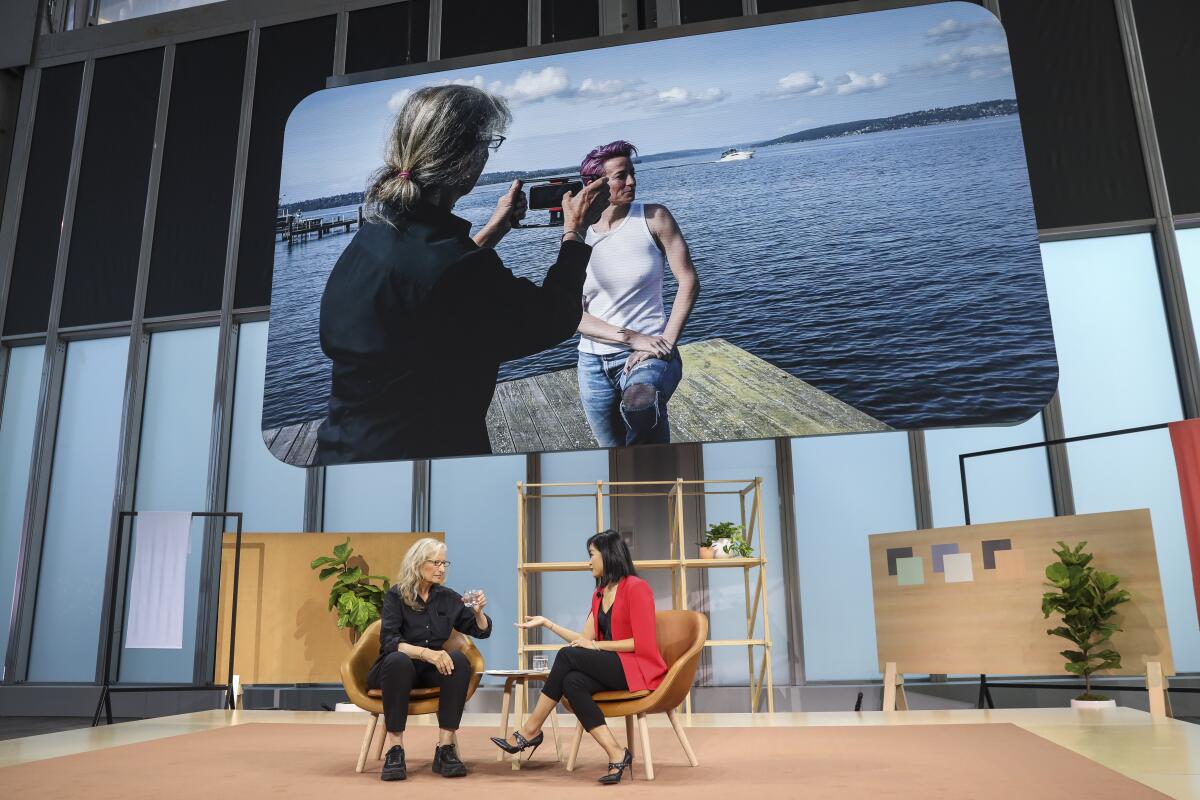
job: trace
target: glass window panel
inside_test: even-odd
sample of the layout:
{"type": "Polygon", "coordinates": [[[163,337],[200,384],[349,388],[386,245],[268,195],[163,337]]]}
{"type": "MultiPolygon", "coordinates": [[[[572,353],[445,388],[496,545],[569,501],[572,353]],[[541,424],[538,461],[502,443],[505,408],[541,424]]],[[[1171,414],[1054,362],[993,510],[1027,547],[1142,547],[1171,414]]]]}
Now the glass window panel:
{"type": "Polygon", "coordinates": [[[246,171],[235,299],[238,308],[270,305],[274,249],[274,224],[278,208],[284,133],[286,122],[292,111],[303,98],[325,88],[326,79],[332,72],[336,20],[334,15],[268,27],[261,30],[256,71],[250,139],[246,171]]]}
{"type": "Polygon", "coordinates": [[[98,24],[107,24],[131,19],[219,2],[221,0],[97,0],[96,12],[98,24]]]}
{"type": "MultiPolygon", "coordinates": [[[[1136,235],[1046,244],[1042,249],[1060,369],[1060,391],[1065,429],[1068,437],[1180,419],[1182,412],[1150,234],[1136,235]]],[[[1140,508],[1150,508],[1176,670],[1200,670],[1200,639],[1174,460],[1167,430],[1071,444],[1068,450],[1077,513],[1140,508]]]]}
{"type": "Polygon", "coordinates": [[[16,348],[10,351],[6,377],[3,381],[3,395],[0,399],[0,453],[5,454],[0,460],[0,679],[7,648],[15,578],[20,545],[44,355],[44,345],[16,348]]]}
{"type": "Polygon", "coordinates": [[[304,525],[305,469],[282,463],[271,454],[264,443],[261,427],[268,322],[256,322],[240,325],[233,417],[233,427],[229,458],[229,477],[226,510],[243,512],[244,531],[269,532],[301,531],[304,525]]]}
{"type": "Polygon", "coordinates": [[[42,73],[35,116],[33,138],[29,155],[4,328],[6,335],[43,332],[46,328],[61,230],[81,84],[82,64],[78,63],[45,69],[42,73]]]}
{"type": "Polygon", "coordinates": [[[115,484],[128,346],[128,336],[70,343],[67,351],[37,592],[29,668],[29,681],[93,682],[95,678],[115,484]]]}
{"type": "MultiPolygon", "coordinates": [[[[1039,518],[1054,515],[1047,454],[1043,447],[1016,452],[983,456],[967,459],[966,464],[972,522],[981,523],[1039,518]]],[[[934,430],[925,432],[925,439],[934,528],[964,525],[959,454],[1045,441],[1042,416],[1038,414],[1027,422],[1013,426],[934,430]]]]}
{"type": "Polygon", "coordinates": [[[1192,318],[1193,328],[1200,336],[1200,227],[1176,231],[1176,237],[1181,259],[1185,282],[1187,298],[1192,318]]]}
{"type": "Polygon", "coordinates": [[[412,461],[401,461],[327,467],[325,473],[324,531],[366,532],[370,531],[399,532],[409,531],[412,526],[412,490],[413,470],[412,461]]]}
{"type": "Polygon", "coordinates": [[[409,0],[408,2],[396,3],[349,12],[347,42],[346,73],[352,73],[426,61],[429,24],[429,0],[409,0]]]}
{"type": "Polygon", "coordinates": [[[179,44],[176,50],[146,301],[146,317],[152,317],[220,310],[245,65],[246,33],[240,33],[179,44]]]}
{"type": "MultiPolygon", "coordinates": [[[[219,332],[217,327],[155,333],[151,339],[137,474],[135,510],[170,511],[199,511],[205,508],[209,448],[219,332]]],[[[124,649],[120,665],[121,682],[192,682],[195,649],[196,620],[204,542],[204,519],[194,519],[186,564],[183,645],[181,649],[124,649]]],[[[133,541],[139,536],[136,517],[133,526],[133,541]]]]}
{"type": "Polygon", "coordinates": [[[738,17],[742,15],[742,0],[680,0],[680,8],[681,22],[684,24],[725,18],[738,17]]]}
{"type": "MultiPolygon", "coordinates": [[[[781,526],[775,441],[765,440],[703,445],[704,478],[711,480],[736,480],[762,478],[762,516],[766,542],[765,553],[770,562],[766,568],[768,605],[772,650],[773,681],[777,686],[789,683],[786,598],[781,565],[781,526]]],[[[742,571],[737,569],[707,570],[710,628],[710,639],[746,639],[746,619],[750,609],[746,608],[745,588],[742,571]]],[[[740,648],[710,647],[713,684],[748,686],[747,664],[740,648]]],[[[710,495],[705,498],[705,516],[708,524],[726,521],[741,524],[741,503],[736,495],[710,495]]],[[[742,484],[710,484],[705,487],[710,491],[741,489],[742,484]]],[[[763,608],[760,604],[754,635],[761,635],[763,608]]],[[[687,541],[687,557],[696,557],[698,549],[694,541],[687,541]]],[[[747,496],[745,507],[748,523],[753,511],[752,496],[747,496]]],[[[762,552],[756,525],[755,554],[762,552]]],[[[757,579],[757,570],[750,573],[752,590],[757,579]]],[[[756,665],[761,655],[761,648],[755,648],[756,665]]]]}
{"type": "Polygon", "coordinates": [[[61,319],[61,327],[128,320],[131,316],[141,243],[156,119],[163,53],[161,48],[97,59],[90,100],[74,214],[61,319]]]}
{"type": "Polygon", "coordinates": [[[599,36],[599,0],[543,0],[541,16],[541,37],[543,43],[547,43],[599,36]]]}
{"type": "Polygon", "coordinates": [[[516,664],[516,634],[511,622],[516,619],[516,482],[525,480],[525,456],[492,456],[488,457],[447,459],[433,462],[431,472],[431,530],[444,532],[452,568],[446,584],[460,593],[473,588],[485,589],[488,597],[487,613],[496,624],[491,637],[476,642],[489,668],[513,668],[516,664]]]}
{"type": "MultiPolygon", "coordinates": [[[[531,514],[540,507],[541,519],[541,546],[540,557],[542,561],[583,561],[587,559],[585,540],[597,530],[595,500],[591,497],[545,499],[528,505],[531,514]]],[[[545,615],[564,627],[577,631],[583,628],[589,613],[594,581],[588,572],[545,573],[541,578],[541,607],[529,611],[545,615]]],[[[547,493],[585,493],[594,490],[594,480],[609,480],[609,452],[602,450],[579,452],[544,454],[540,456],[541,482],[546,483],[591,482],[593,486],[548,488],[547,493]]],[[[547,632],[542,634],[542,642],[549,644],[562,644],[558,637],[547,632]]],[[[608,498],[603,503],[605,525],[612,524],[608,517],[608,498]]]]}
{"type": "Polygon", "coordinates": [[[1200,150],[1195,144],[1196,132],[1200,127],[1200,107],[1195,98],[1196,81],[1200,76],[1200,4],[1193,2],[1163,2],[1159,0],[1134,0],[1137,31],[1155,119],[1155,128],[1162,155],[1172,208],[1175,214],[1200,213],[1200,150]]]}
{"type": "Polygon", "coordinates": [[[1000,0],[1000,14],[1007,36],[1038,228],[1050,228],[1151,217],[1152,212],[1115,11],[1111,4],[1096,4],[1088,0],[1059,0],[1050,4],[1039,0],[1000,0]]]}
{"type": "Polygon", "coordinates": [[[487,3],[479,3],[475,0],[443,0],[441,58],[447,58],[524,47],[528,44],[528,3],[524,0],[493,0],[487,3]]]}
{"type": "Polygon", "coordinates": [[[871,534],[916,529],[907,438],[903,432],[792,439],[795,505],[806,681],[880,678],[876,644],[871,571],[867,536],[871,534]]]}

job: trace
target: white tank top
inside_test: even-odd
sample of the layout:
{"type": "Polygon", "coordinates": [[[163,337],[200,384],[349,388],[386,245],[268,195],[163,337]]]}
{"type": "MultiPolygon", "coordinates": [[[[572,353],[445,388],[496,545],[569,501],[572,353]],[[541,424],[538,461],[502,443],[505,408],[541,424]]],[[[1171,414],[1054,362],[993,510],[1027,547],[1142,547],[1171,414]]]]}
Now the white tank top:
{"type": "MultiPolygon", "coordinates": [[[[615,326],[648,335],[662,335],[666,322],[663,298],[663,279],[665,258],[652,236],[645,218],[642,203],[635,201],[624,219],[611,231],[599,233],[589,226],[585,239],[593,248],[583,289],[583,310],[615,326]]],[[[627,351],[628,347],[599,342],[580,336],[579,351],[597,354],[607,354],[627,351]]]]}

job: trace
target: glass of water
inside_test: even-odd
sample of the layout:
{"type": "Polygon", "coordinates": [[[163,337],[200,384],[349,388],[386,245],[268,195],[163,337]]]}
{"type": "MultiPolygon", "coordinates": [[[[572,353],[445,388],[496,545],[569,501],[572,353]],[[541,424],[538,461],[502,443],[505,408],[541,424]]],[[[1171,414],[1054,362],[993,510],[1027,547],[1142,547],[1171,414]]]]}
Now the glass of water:
{"type": "Polygon", "coordinates": [[[472,609],[476,609],[479,605],[479,601],[483,593],[481,589],[469,589],[463,594],[462,599],[465,606],[472,609]]]}
{"type": "Polygon", "coordinates": [[[549,661],[547,657],[543,655],[537,655],[532,657],[532,670],[539,672],[545,672],[549,671],[549,661]]]}

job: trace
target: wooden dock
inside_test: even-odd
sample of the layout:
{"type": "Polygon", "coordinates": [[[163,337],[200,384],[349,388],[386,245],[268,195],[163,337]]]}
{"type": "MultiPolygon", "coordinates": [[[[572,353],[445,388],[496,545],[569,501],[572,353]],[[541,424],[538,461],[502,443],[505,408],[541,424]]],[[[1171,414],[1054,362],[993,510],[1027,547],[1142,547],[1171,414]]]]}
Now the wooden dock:
{"type": "MultiPolygon", "coordinates": [[[[890,430],[886,425],[720,338],[681,346],[685,374],[669,405],[672,443],[768,438],[890,430]]],[[[493,452],[497,454],[598,449],[580,404],[575,370],[571,368],[498,385],[486,418],[493,452]]],[[[276,457],[293,465],[310,466],[315,452],[318,420],[262,432],[267,446],[276,457]]]]}
{"type": "Polygon", "coordinates": [[[355,215],[339,215],[329,218],[322,217],[309,219],[296,220],[289,216],[286,223],[277,223],[276,233],[280,236],[280,241],[286,241],[290,246],[297,241],[304,241],[308,236],[315,235],[319,239],[333,233],[349,233],[354,227],[360,227],[363,221],[363,213],[361,205],[355,215]]]}

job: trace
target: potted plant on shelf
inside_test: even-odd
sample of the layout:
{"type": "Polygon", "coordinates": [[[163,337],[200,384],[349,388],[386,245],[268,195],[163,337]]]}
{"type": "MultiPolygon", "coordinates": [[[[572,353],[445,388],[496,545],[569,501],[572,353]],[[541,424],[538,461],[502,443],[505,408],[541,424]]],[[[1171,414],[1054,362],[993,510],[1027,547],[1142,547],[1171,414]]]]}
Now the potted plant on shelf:
{"type": "Polygon", "coordinates": [[[328,606],[329,610],[338,609],[337,628],[351,630],[351,640],[355,641],[372,622],[379,618],[385,594],[391,585],[387,577],[366,574],[363,570],[364,563],[360,556],[356,559],[362,566],[349,564],[353,551],[348,537],[345,542],[333,548],[333,555],[315,558],[309,565],[313,570],[320,569],[319,579],[323,581],[331,577],[337,576],[330,590],[328,606]],[[383,585],[377,585],[372,581],[381,581],[383,585]]]}
{"type": "Polygon", "coordinates": [[[730,522],[711,523],[700,546],[700,558],[728,558],[737,557],[748,558],[753,556],[753,550],[744,537],[743,527],[730,522]]]}
{"type": "Polygon", "coordinates": [[[1059,549],[1053,551],[1059,560],[1046,567],[1046,577],[1054,591],[1043,593],[1042,608],[1044,617],[1048,618],[1052,612],[1061,613],[1063,625],[1046,631],[1048,635],[1063,637],[1079,648],[1060,652],[1067,659],[1065,670],[1084,679],[1085,693],[1072,700],[1072,708],[1100,708],[1115,707],[1115,700],[1091,692],[1091,676],[1100,671],[1121,668],[1120,654],[1110,647],[1097,650],[1109,642],[1113,633],[1121,630],[1113,620],[1117,613],[1116,607],[1130,599],[1129,591],[1118,588],[1119,578],[1089,565],[1094,555],[1082,551],[1087,542],[1081,542],[1072,549],[1059,540],[1059,549]]]}

